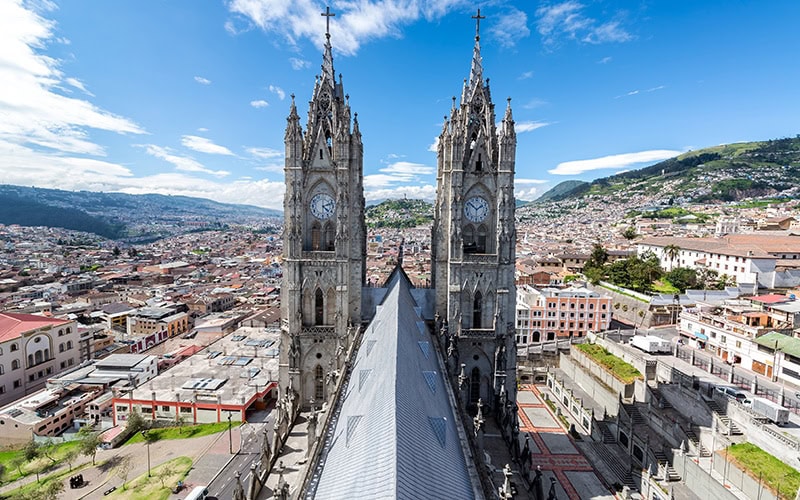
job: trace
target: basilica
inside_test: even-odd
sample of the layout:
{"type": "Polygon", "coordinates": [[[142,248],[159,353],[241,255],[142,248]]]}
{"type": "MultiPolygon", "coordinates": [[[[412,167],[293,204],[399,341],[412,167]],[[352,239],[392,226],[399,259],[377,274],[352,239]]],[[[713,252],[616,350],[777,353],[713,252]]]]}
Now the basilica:
{"type": "Polygon", "coordinates": [[[305,450],[290,482],[281,470],[279,479],[271,481],[277,498],[482,498],[510,492],[487,468],[483,434],[490,419],[511,448],[517,445],[514,263],[515,259],[514,184],[516,137],[509,98],[498,120],[480,52],[480,14],[478,10],[470,71],[444,122],[438,142],[437,187],[432,230],[431,287],[414,287],[399,262],[386,283],[366,287],[366,238],[363,175],[364,145],[357,114],[351,112],[350,98],[334,69],[330,31],[326,31],[321,73],[317,77],[304,126],[293,96],[285,133],[285,216],[281,318],[280,385],[273,460],[281,453],[281,446],[302,428],[305,450]]]}

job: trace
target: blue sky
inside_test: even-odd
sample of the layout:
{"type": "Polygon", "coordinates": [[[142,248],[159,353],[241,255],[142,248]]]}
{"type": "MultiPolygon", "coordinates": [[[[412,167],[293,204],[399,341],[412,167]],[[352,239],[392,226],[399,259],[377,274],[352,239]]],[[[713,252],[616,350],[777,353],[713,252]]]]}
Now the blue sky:
{"type": "MultiPolygon", "coordinates": [[[[436,158],[432,148],[451,103],[469,72],[475,29],[473,14],[480,7],[483,64],[499,119],[510,96],[518,133],[516,190],[518,198],[531,200],[562,180],[589,180],[644,166],[689,150],[723,143],[793,136],[800,133],[799,1],[724,0],[568,1],[352,0],[331,2],[335,71],[341,74],[353,111],[357,112],[365,148],[364,175],[367,200],[402,197],[434,198],[436,158]]],[[[153,1],[149,0],[34,2],[0,0],[0,183],[78,190],[178,194],[281,209],[283,189],[283,136],[292,92],[303,118],[322,59],[325,3],[306,0],[153,1]]]]}

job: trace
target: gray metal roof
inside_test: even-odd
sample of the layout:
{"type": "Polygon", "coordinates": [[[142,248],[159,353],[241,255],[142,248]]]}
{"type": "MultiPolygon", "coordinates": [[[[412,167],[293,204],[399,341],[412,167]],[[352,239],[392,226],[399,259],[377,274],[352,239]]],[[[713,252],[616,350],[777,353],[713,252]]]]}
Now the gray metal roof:
{"type": "Polygon", "coordinates": [[[445,387],[433,339],[418,314],[428,307],[417,305],[412,295],[408,278],[397,272],[389,285],[389,291],[383,301],[376,309],[375,317],[365,332],[351,374],[340,410],[323,452],[316,490],[309,493],[318,499],[369,498],[447,498],[470,499],[475,497],[473,487],[458,433],[453,409],[445,387]]]}

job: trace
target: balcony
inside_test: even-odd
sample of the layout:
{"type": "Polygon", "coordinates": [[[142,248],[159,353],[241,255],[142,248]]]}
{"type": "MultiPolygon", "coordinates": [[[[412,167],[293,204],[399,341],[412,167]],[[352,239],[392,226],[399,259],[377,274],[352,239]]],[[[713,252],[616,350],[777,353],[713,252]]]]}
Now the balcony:
{"type": "Polygon", "coordinates": [[[491,254],[469,253],[465,252],[463,255],[463,262],[468,263],[497,263],[497,254],[491,254]]]}
{"type": "Polygon", "coordinates": [[[496,335],[495,330],[491,328],[487,328],[485,329],[462,329],[460,334],[460,338],[465,339],[494,339],[496,335]]]}
{"type": "Polygon", "coordinates": [[[316,336],[324,337],[327,336],[331,336],[335,334],[335,326],[323,326],[319,325],[317,326],[303,326],[301,331],[301,335],[316,336]]]}
{"type": "Polygon", "coordinates": [[[302,253],[302,258],[309,260],[322,260],[320,261],[329,260],[333,260],[336,256],[335,251],[308,251],[304,250],[302,253]]]}

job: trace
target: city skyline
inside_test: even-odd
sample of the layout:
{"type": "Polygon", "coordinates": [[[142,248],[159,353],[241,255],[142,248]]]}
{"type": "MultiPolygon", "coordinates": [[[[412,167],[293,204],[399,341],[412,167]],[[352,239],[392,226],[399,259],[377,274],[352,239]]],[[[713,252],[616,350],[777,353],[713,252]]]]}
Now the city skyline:
{"type": "MultiPolygon", "coordinates": [[[[652,2],[648,3],[580,2],[420,2],[396,1],[331,2],[330,32],[336,72],[341,74],[365,140],[364,182],[367,201],[404,197],[432,199],[435,193],[435,139],[470,66],[477,8],[481,8],[480,40],[485,76],[489,77],[498,121],[510,96],[518,137],[516,185],[518,199],[532,200],[562,180],[588,180],[651,164],[688,150],[732,142],[795,136],[800,107],[795,88],[800,70],[790,62],[800,37],[790,24],[800,13],[800,6],[786,0],[768,4],[712,2],[652,2]]],[[[0,167],[4,183],[64,189],[177,194],[280,209],[283,190],[283,136],[292,93],[304,123],[315,75],[319,74],[326,26],[325,3],[242,0],[213,3],[35,3],[10,0],[0,7],[0,167]]]]}

